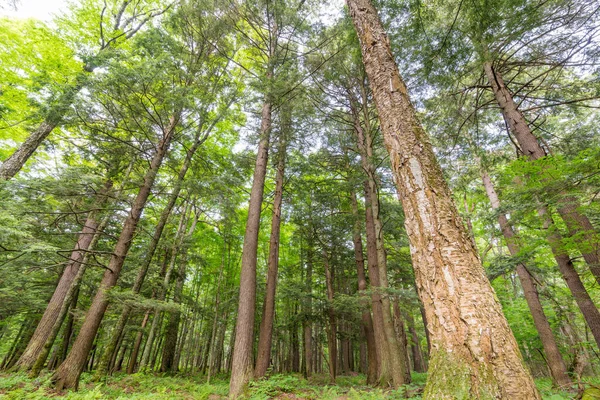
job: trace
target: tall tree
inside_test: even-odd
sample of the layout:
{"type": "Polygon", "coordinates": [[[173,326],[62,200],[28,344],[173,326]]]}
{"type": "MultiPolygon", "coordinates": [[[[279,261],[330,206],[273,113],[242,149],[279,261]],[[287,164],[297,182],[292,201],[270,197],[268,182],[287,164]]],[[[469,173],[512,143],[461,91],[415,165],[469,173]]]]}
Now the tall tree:
{"type": "Polygon", "coordinates": [[[260,378],[264,376],[267,370],[271,356],[271,349],[273,330],[273,325],[275,314],[275,299],[278,271],[281,217],[281,213],[283,196],[283,188],[285,176],[285,160],[287,148],[287,136],[289,136],[291,127],[291,117],[289,109],[284,109],[280,116],[282,120],[279,138],[275,183],[275,192],[273,202],[273,209],[269,247],[268,267],[266,289],[263,316],[260,325],[258,346],[256,363],[254,374],[255,378],[260,378]]]}
{"type": "Polygon", "coordinates": [[[361,45],[363,60],[378,112],[385,143],[390,155],[394,177],[406,217],[405,225],[409,236],[417,285],[426,313],[432,344],[429,377],[424,394],[425,398],[452,398],[458,396],[467,396],[474,398],[539,399],[539,395],[532,378],[524,364],[516,342],[483,269],[474,246],[462,224],[428,138],[416,116],[405,85],[401,78],[387,37],[374,7],[368,0],[348,0],[347,2],[361,45]]]}

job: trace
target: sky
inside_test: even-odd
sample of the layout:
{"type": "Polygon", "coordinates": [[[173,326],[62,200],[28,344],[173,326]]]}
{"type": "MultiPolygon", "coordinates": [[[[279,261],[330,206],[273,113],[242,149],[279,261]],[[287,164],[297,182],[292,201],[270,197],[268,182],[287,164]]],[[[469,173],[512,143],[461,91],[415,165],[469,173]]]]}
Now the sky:
{"type": "MultiPolygon", "coordinates": [[[[0,15],[19,18],[34,18],[46,21],[50,21],[53,15],[66,7],[66,0],[19,0],[17,11],[3,7],[7,9],[0,9],[0,15]]],[[[0,0],[0,2],[5,3],[7,1],[0,0]]]]}

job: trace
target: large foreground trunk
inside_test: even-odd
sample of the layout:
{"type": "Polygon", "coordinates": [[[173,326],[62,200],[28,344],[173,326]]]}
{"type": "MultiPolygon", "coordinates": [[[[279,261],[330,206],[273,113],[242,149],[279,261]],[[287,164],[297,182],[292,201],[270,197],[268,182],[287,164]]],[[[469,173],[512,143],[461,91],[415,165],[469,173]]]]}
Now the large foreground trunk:
{"type": "Polygon", "coordinates": [[[114,250],[97,292],[87,313],[84,322],[69,354],[52,376],[52,380],[58,389],[69,388],[77,389],[80,375],[84,367],[105,312],[108,306],[107,290],[115,286],[118,279],[133,238],[138,223],[149,196],[158,171],[169,146],[179,119],[179,114],[172,117],[164,132],[163,136],[151,161],[150,166],[144,177],[144,181],[138,193],[131,209],[125,221],[114,250]]]}
{"type": "Polygon", "coordinates": [[[393,57],[387,36],[370,0],[346,0],[361,44],[363,60],[373,93],[396,184],[406,217],[405,225],[409,238],[418,291],[425,308],[431,339],[431,357],[428,380],[424,394],[424,399],[448,399],[459,398],[482,399],[541,399],[531,376],[525,366],[513,335],[504,316],[500,305],[486,276],[473,244],[463,226],[426,134],[420,125],[393,57]]]}

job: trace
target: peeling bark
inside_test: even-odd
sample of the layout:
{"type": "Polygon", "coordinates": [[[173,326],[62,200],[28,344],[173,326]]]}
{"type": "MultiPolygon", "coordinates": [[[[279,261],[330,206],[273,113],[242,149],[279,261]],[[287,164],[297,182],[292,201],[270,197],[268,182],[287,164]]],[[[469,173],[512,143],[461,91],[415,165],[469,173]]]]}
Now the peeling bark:
{"type": "Polygon", "coordinates": [[[425,309],[431,338],[431,357],[428,380],[423,399],[482,398],[512,399],[541,399],[531,376],[525,366],[516,342],[467,232],[464,227],[426,134],[419,122],[395,63],[387,36],[370,0],[346,0],[361,44],[363,60],[377,107],[385,144],[388,150],[394,178],[406,217],[405,225],[409,238],[417,288],[425,309]]]}

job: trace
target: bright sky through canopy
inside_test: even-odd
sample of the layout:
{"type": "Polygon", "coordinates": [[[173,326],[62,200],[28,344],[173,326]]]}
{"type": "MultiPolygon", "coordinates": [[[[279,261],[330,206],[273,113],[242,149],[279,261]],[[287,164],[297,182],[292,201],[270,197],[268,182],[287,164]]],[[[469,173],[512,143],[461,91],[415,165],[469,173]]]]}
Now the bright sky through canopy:
{"type": "Polygon", "coordinates": [[[36,18],[47,22],[51,20],[54,14],[56,14],[66,7],[66,0],[20,0],[17,5],[17,9],[16,11],[7,7],[4,9],[0,9],[0,15],[16,18],[36,18]]]}

